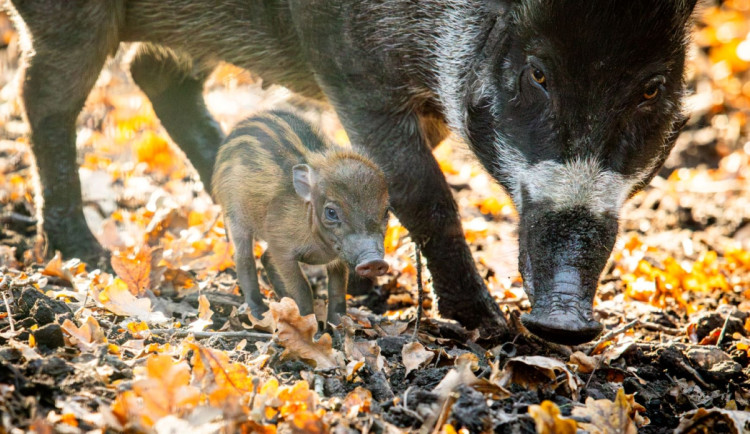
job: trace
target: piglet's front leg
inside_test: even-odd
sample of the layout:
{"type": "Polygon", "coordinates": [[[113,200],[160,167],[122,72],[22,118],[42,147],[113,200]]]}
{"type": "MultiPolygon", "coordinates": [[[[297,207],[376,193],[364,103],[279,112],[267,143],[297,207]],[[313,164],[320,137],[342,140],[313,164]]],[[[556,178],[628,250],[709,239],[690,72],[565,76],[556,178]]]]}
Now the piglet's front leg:
{"type": "Polygon", "coordinates": [[[270,253],[270,260],[273,272],[278,274],[282,278],[285,294],[282,296],[287,296],[295,300],[302,316],[313,313],[313,296],[311,287],[298,262],[292,255],[274,251],[270,253]]]}
{"type": "Polygon", "coordinates": [[[341,259],[328,264],[326,268],[328,279],[328,299],[327,322],[337,326],[340,322],[340,318],[346,313],[346,300],[348,273],[348,266],[341,259]]]}

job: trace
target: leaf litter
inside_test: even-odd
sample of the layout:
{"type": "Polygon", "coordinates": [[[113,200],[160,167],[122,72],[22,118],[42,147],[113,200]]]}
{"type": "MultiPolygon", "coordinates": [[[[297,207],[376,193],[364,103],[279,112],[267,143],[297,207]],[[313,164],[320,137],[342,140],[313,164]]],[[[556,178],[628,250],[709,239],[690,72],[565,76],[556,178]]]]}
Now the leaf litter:
{"type": "MultiPolygon", "coordinates": [[[[463,145],[449,137],[434,153],[457,198],[467,240],[491,292],[519,331],[510,342],[492,342],[434,315],[429,273],[425,270],[425,315],[415,341],[412,337],[417,298],[414,250],[407,231],[393,218],[384,239],[391,270],[370,293],[348,295],[349,313],[335,329],[321,322],[325,315],[302,317],[292,299],[272,300],[269,313],[259,321],[243,312],[229,243],[219,213],[191,170],[174,150],[144,96],[130,82],[120,53],[103,73],[79,120],[78,132],[88,218],[100,242],[114,251],[110,272],[58,255],[45,262],[43,242],[36,230],[27,133],[12,79],[17,67],[17,36],[0,13],[0,35],[5,40],[0,78],[0,196],[3,229],[0,239],[0,289],[9,303],[0,306],[0,432],[86,432],[90,431],[187,432],[528,432],[555,433],[582,432],[749,432],[750,399],[750,106],[750,62],[736,48],[749,40],[750,5],[742,1],[726,1],[720,6],[706,5],[699,18],[688,81],[693,91],[686,103],[693,114],[673,153],[652,185],[626,203],[621,233],[597,294],[595,314],[607,326],[603,339],[573,348],[546,344],[518,327],[518,315],[530,308],[517,269],[516,214],[510,199],[489,179],[463,145]]],[[[225,130],[257,110],[293,106],[315,121],[333,141],[346,145],[348,139],[330,110],[301,103],[280,87],[261,90],[261,83],[248,72],[223,64],[207,83],[207,102],[225,130]]],[[[305,267],[318,299],[324,299],[324,273],[305,267]]],[[[263,291],[273,299],[272,289],[261,281],[263,291]]],[[[266,247],[259,242],[255,252],[258,258],[266,247]]]]}

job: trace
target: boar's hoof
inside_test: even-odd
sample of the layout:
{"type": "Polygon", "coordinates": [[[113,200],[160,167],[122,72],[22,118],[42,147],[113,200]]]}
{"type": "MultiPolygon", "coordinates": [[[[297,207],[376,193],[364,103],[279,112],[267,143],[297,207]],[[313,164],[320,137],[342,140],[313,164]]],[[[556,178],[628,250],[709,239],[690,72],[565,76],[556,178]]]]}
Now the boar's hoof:
{"type": "Polygon", "coordinates": [[[368,278],[372,278],[384,275],[388,271],[389,267],[388,263],[383,260],[379,259],[377,260],[372,260],[358,264],[356,267],[356,271],[358,275],[368,278]]]}
{"type": "Polygon", "coordinates": [[[552,297],[558,299],[545,304],[542,300],[537,301],[531,313],[522,315],[521,321],[526,328],[535,335],[551,342],[566,345],[576,345],[589,342],[602,332],[603,326],[591,317],[591,309],[579,306],[580,302],[573,301],[567,297],[552,297]]]}

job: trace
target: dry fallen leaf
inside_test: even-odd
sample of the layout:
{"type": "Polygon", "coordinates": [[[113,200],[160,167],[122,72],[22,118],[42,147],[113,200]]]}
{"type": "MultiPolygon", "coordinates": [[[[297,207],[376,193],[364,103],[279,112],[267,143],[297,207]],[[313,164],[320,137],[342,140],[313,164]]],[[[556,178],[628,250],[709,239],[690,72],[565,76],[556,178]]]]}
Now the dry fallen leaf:
{"type": "Polygon", "coordinates": [[[127,285],[131,293],[136,296],[143,296],[151,283],[150,279],[151,269],[151,249],[146,245],[130,251],[116,252],[111,256],[111,264],[116,273],[127,285]]]}
{"type": "Polygon", "coordinates": [[[72,284],[74,276],[85,271],[85,265],[77,259],[72,259],[64,263],[63,263],[61,254],[57,250],[54,256],[46,265],[41,273],[44,275],[58,277],[72,284]]]}
{"type": "Polygon", "coordinates": [[[701,408],[683,414],[679,425],[673,434],[693,434],[719,432],[727,432],[733,434],[742,434],[750,432],[750,412],[745,411],[725,410],[716,408],[710,409],[701,408]]]}
{"type": "Polygon", "coordinates": [[[478,391],[491,394],[498,399],[503,399],[511,396],[510,392],[502,386],[484,379],[478,379],[473,372],[477,367],[478,360],[477,356],[472,353],[465,353],[456,358],[455,363],[455,368],[448,372],[441,382],[432,390],[444,400],[460,385],[467,385],[472,387],[478,391]]]}
{"type": "Polygon", "coordinates": [[[425,349],[421,343],[417,342],[411,342],[403,346],[402,351],[402,361],[406,369],[405,377],[407,377],[410,372],[418,368],[424,363],[428,363],[434,358],[434,353],[425,349]]]}
{"type": "Polygon", "coordinates": [[[498,381],[501,386],[506,387],[512,383],[518,384],[523,387],[535,390],[542,388],[553,390],[557,389],[563,383],[573,399],[577,401],[579,394],[579,390],[582,385],[581,381],[575,374],[571,373],[565,364],[558,360],[541,356],[521,356],[509,359],[506,363],[498,381]],[[566,380],[562,382],[556,381],[560,374],[564,374],[566,380]]]}
{"type": "Polygon", "coordinates": [[[300,316],[298,307],[293,299],[285,297],[279,302],[270,303],[270,310],[276,325],[273,337],[285,348],[284,355],[298,358],[303,360],[312,361],[318,369],[326,369],[338,367],[344,367],[343,358],[340,352],[333,350],[330,334],[324,334],[315,342],[314,336],[317,331],[317,322],[313,313],[304,317],[300,316]]]}
{"type": "Polygon", "coordinates": [[[229,355],[225,352],[208,348],[195,344],[188,344],[187,347],[193,349],[193,384],[201,385],[202,390],[207,392],[209,401],[212,405],[219,406],[229,403],[230,399],[234,404],[239,405],[240,398],[253,390],[253,378],[243,364],[230,361],[229,355]]]}
{"type": "Polygon", "coordinates": [[[573,415],[584,418],[589,418],[590,422],[580,424],[582,428],[594,434],[636,434],[638,431],[637,426],[645,421],[637,414],[646,410],[634,401],[634,396],[625,394],[624,389],[619,389],[614,402],[606,399],[598,400],[591,398],[587,398],[585,407],[577,407],[572,410],[573,415]]]}
{"type": "Polygon", "coordinates": [[[136,370],[139,378],[132,383],[132,389],[119,394],[113,404],[113,411],[122,424],[136,422],[143,426],[150,427],[160,419],[173,414],[182,414],[198,405],[200,400],[200,392],[197,388],[190,385],[190,369],[186,361],[174,362],[170,356],[162,355],[152,355],[147,359],[146,366],[136,370]]]}
{"type": "Polygon", "coordinates": [[[126,283],[119,278],[115,278],[100,292],[93,288],[92,289],[97,300],[109,311],[118,315],[128,317],[137,317],[139,320],[149,322],[164,322],[167,320],[161,312],[152,312],[150,299],[146,298],[137,298],[130,293],[126,283]]]}
{"type": "Polygon", "coordinates": [[[584,373],[589,373],[593,372],[596,368],[599,362],[597,356],[588,356],[582,352],[578,351],[570,355],[570,364],[579,366],[577,372],[584,373]]]}
{"type": "Polygon", "coordinates": [[[359,413],[369,413],[372,400],[372,393],[368,390],[360,386],[358,386],[346,396],[342,404],[342,413],[346,415],[347,418],[352,419],[357,417],[359,413]]]}
{"type": "Polygon", "coordinates": [[[103,330],[102,331],[98,322],[93,316],[89,316],[84,324],[79,329],[73,322],[68,319],[64,321],[61,327],[63,331],[70,335],[68,339],[72,345],[76,345],[83,352],[91,351],[96,348],[96,344],[105,343],[106,341],[103,330]]]}
{"type": "Polygon", "coordinates": [[[545,400],[539,405],[533,405],[529,406],[528,411],[531,416],[535,421],[537,434],[575,434],[577,429],[576,421],[569,419],[560,417],[560,411],[557,405],[551,401],[545,400]]]}
{"type": "Polygon", "coordinates": [[[190,324],[189,329],[191,331],[202,331],[208,326],[212,324],[211,318],[214,313],[210,307],[210,303],[207,297],[203,294],[201,294],[198,299],[199,303],[199,311],[198,320],[197,320],[190,324]]]}

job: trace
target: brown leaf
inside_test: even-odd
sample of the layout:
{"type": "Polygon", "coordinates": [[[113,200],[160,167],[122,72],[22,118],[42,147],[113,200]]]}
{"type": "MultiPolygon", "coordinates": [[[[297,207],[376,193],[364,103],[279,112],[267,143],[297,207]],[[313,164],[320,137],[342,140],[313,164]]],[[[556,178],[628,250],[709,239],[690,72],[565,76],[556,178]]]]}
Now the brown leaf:
{"type": "Polygon", "coordinates": [[[350,360],[364,360],[371,369],[375,371],[382,371],[385,364],[385,360],[381,354],[381,349],[375,340],[366,340],[364,341],[355,341],[351,347],[351,352],[347,355],[350,360]]]}
{"type": "Polygon", "coordinates": [[[477,368],[478,360],[477,356],[472,353],[466,353],[458,357],[455,362],[455,368],[448,372],[441,382],[432,391],[440,396],[442,400],[446,399],[457,387],[463,384],[470,386],[479,391],[485,393],[490,393],[495,397],[499,399],[510,397],[511,393],[502,386],[489,381],[485,379],[479,379],[474,375],[473,370],[477,368]]]}
{"type": "Polygon", "coordinates": [[[529,406],[528,411],[531,416],[535,421],[536,425],[537,434],[576,434],[577,425],[574,420],[560,417],[560,411],[557,405],[551,401],[545,400],[539,405],[533,405],[529,406]]]}
{"type": "Polygon", "coordinates": [[[750,414],[746,411],[738,411],[719,409],[717,408],[709,409],[700,408],[683,414],[679,426],[675,429],[675,434],[683,434],[702,433],[719,432],[720,429],[724,430],[729,429],[731,434],[739,434],[748,432],[750,429],[750,414]]]}
{"type": "Polygon", "coordinates": [[[597,366],[599,362],[597,356],[588,356],[582,352],[578,351],[570,356],[569,364],[573,364],[578,366],[577,372],[584,373],[591,373],[597,366]]]}
{"type": "Polygon", "coordinates": [[[595,434],[637,434],[638,431],[637,426],[643,422],[643,418],[638,415],[638,412],[642,412],[646,409],[635,402],[634,395],[629,395],[625,394],[624,389],[620,389],[614,402],[606,399],[598,400],[591,398],[586,398],[586,407],[577,407],[572,410],[573,415],[584,418],[589,418],[591,422],[585,423],[581,422],[581,428],[595,434]]]}
{"type": "Polygon", "coordinates": [[[403,346],[402,351],[402,361],[406,369],[405,378],[413,370],[419,368],[422,364],[430,362],[434,357],[434,353],[425,349],[421,343],[417,342],[412,342],[403,346]]]}
{"type": "Polygon", "coordinates": [[[298,307],[293,299],[285,297],[279,302],[270,303],[270,310],[276,325],[274,336],[277,342],[285,348],[284,355],[286,355],[313,362],[318,369],[326,369],[338,367],[344,367],[343,358],[339,352],[333,350],[331,337],[327,333],[321,336],[317,342],[313,339],[317,329],[317,323],[314,314],[300,316],[298,307]]]}
{"type": "Polygon", "coordinates": [[[273,317],[271,311],[264,312],[260,320],[256,319],[249,310],[246,312],[248,320],[252,323],[252,329],[263,331],[272,332],[275,328],[274,318],[273,317]]]}
{"type": "Polygon", "coordinates": [[[101,292],[96,288],[92,287],[92,291],[97,301],[109,311],[118,315],[128,317],[137,317],[140,321],[159,322],[165,322],[167,318],[160,312],[152,312],[151,304],[151,300],[147,298],[136,298],[129,290],[125,282],[118,278],[114,278],[101,292]]]}
{"type": "Polygon", "coordinates": [[[91,351],[95,349],[97,344],[106,342],[104,334],[97,321],[93,316],[89,316],[84,324],[79,329],[73,322],[68,319],[64,321],[61,327],[69,336],[69,340],[72,345],[76,345],[83,352],[91,351]]]}
{"type": "Polygon", "coordinates": [[[85,270],[85,265],[77,259],[73,259],[64,263],[63,264],[61,253],[57,250],[54,256],[46,265],[41,273],[44,275],[58,277],[64,280],[73,283],[73,277],[85,270]]]}
{"type": "Polygon", "coordinates": [[[359,386],[346,396],[342,404],[342,413],[345,414],[348,419],[353,419],[357,417],[359,413],[369,413],[372,400],[372,393],[368,390],[360,386],[359,386]]]}
{"type": "Polygon", "coordinates": [[[113,268],[117,274],[127,285],[131,293],[136,296],[143,296],[150,285],[151,261],[151,248],[147,246],[143,246],[132,251],[117,252],[112,255],[111,262],[113,268]]]}
{"type": "Polygon", "coordinates": [[[541,388],[547,388],[553,390],[557,389],[561,384],[565,385],[574,400],[577,400],[581,383],[580,379],[570,371],[564,363],[558,360],[541,356],[520,356],[508,360],[498,381],[501,386],[506,387],[512,383],[534,390],[541,388]],[[555,381],[561,373],[565,374],[566,380],[562,384],[555,381]]]}
{"type": "Polygon", "coordinates": [[[201,294],[198,299],[199,303],[199,312],[198,319],[190,324],[189,329],[191,331],[202,331],[208,326],[212,324],[211,318],[214,313],[210,307],[210,303],[207,297],[203,294],[201,294]]]}

